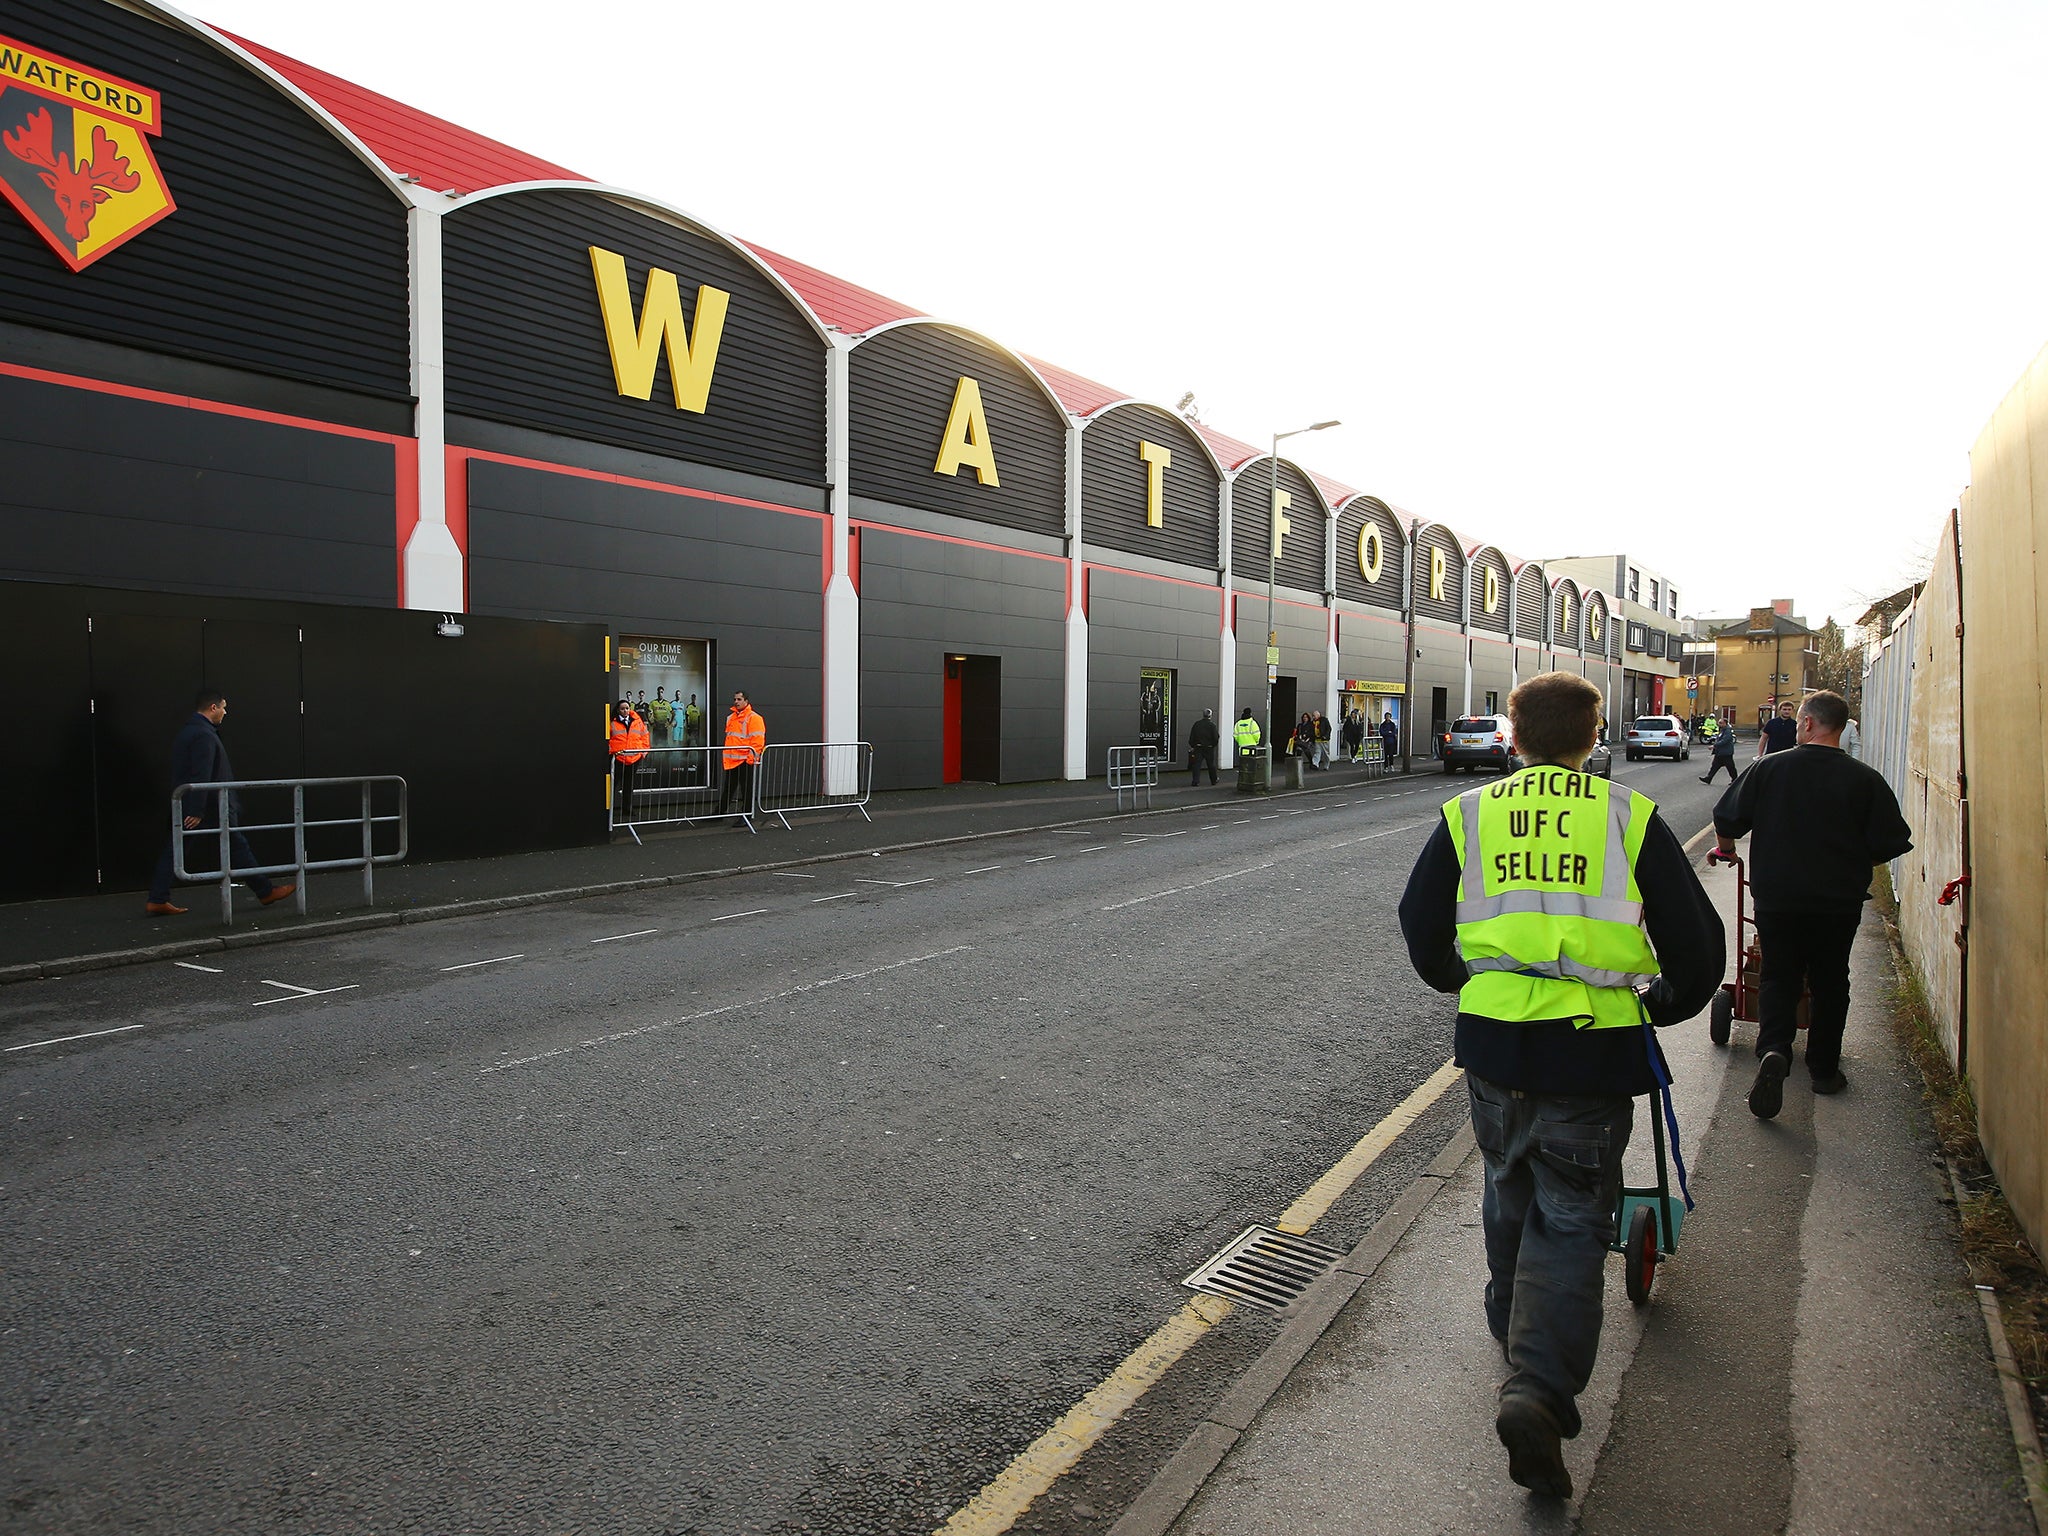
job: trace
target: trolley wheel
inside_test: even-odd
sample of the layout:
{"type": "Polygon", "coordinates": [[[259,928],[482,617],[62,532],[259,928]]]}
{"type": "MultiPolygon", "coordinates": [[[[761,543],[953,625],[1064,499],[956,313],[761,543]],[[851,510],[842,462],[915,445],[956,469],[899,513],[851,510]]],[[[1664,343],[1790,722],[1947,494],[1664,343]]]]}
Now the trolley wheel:
{"type": "Polygon", "coordinates": [[[1725,987],[1716,991],[1710,1004],[1709,1027],[1710,1039],[1714,1044],[1724,1046],[1730,1042],[1734,1000],[1730,990],[1725,987]]]}
{"type": "Polygon", "coordinates": [[[1649,1206],[1637,1206],[1632,1217],[1624,1250],[1626,1292],[1631,1303],[1639,1307],[1648,1302],[1658,1259],[1658,1240],[1654,1213],[1649,1206]]]}

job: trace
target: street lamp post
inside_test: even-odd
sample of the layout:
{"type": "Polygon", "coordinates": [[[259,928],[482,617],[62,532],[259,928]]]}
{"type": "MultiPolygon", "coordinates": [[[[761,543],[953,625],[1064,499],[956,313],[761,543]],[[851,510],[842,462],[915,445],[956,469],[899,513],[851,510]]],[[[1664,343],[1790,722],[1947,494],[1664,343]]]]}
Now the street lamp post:
{"type": "Polygon", "coordinates": [[[1278,484],[1278,444],[1285,439],[1339,426],[1339,420],[1318,422],[1306,428],[1273,434],[1269,462],[1269,518],[1267,604],[1268,639],[1266,672],[1264,757],[1258,778],[1261,786],[1270,789],[1273,755],[1277,745],[1273,715],[1274,682],[1277,672],[1277,631],[1274,625],[1274,587],[1280,532],[1280,492],[1278,484]]]}

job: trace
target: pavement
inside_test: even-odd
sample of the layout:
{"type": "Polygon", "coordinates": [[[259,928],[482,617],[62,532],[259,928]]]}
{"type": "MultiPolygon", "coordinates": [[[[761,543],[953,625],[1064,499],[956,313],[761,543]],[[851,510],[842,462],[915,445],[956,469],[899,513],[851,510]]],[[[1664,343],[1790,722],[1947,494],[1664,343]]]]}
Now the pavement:
{"type": "MultiPolygon", "coordinates": [[[[220,927],[216,885],[180,886],[172,898],[190,909],[183,917],[149,917],[140,892],[0,904],[0,984],[111,966],[146,963],[230,947],[472,914],[492,908],[583,898],[1036,828],[1074,825],[1118,814],[1117,799],[1099,780],[1000,785],[974,784],[876,794],[864,820],[856,811],[793,813],[788,828],[765,816],[752,836],[738,822],[642,831],[639,845],[623,830],[608,844],[490,858],[399,864],[375,870],[375,905],[362,904],[358,872],[315,874],[308,885],[308,913],[300,918],[289,900],[265,909],[237,886],[233,928],[220,927]]],[[[1232,773],[1194,789],[1169,770],[1149,799],[1154,813],[1238,801],[1232,773]]],[[[1288,789],[1276,773],[1273,797],[1353,788],[1367,780],[1363,769],[1342,763],[1331,771],[1307,774],[1303,791],[1288,789]]],[[[1441,774],[1437,764],[1418,762],[1416,774],[1441,774]]]]}
{"type": "MultiPolygon", "coordinates": [[[[1838,1097],[1815,1097],[1797,1064],[1776,1121],[1748,1114],[1755,1028],[1737,1022],[1731,1048],[1713,1047],[1701,1021],[1665,1032],[1697,1205],[1644,1310],[1626,1301],[1619,1260],[1611,1263],[1601,1359],[1582,1406],[1585,1429],[1565,1450],[1576,1493],[1570,1501],[1533,1497],[1511,1483],[1491,1419],[1505,1367],[1482,1319],[1481,1163],[1463,1134],[1395,1209],[1399,1238],[1367,1237],[1347,1267],[1367,1275],[1309,1345],[1252,1416],[1226,1398],[1116,1526],[1111,1536],[1280,1536],[1495,1532],[1918,1533],[2030,1536],[2037,1530],[1981,1309],[1963,1267],[1945,1167],[1932,1138],[1915,1069],[1898,1048],[1885,1013],[1893,962],[1877,919],[1868,916],[1854,952],[1854,1002],[1843,1062],[1851,1087],[1838,1097]]],[[[1652,1181],[1641,1105],[1627,1182],[1652,1181]]],[[[1709,871],[1705,877],[1732,926],[1732,878],[1709,871]]]]}

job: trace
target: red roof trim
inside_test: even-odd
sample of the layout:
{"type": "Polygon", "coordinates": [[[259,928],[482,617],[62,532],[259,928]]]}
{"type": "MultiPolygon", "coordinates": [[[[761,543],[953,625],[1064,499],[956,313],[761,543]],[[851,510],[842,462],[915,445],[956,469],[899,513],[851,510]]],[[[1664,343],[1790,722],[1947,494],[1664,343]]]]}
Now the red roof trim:
{"type": "Polygon", "coordinates": [[[848,335],[860,335],[894,321],[925,317],[922,311],[751,242],[741,241],[748,249],[776,272],[811,308],[824,323],[848,335]]]}
{"type": "Polygon", "coordinates": [[[430,190],[469,193],[489,187],[531,181],[589,181],[587,177],[360,86],[224,30],[220,33],[276,72],[335,117],[397,175],[413,177],[430,190]]]}

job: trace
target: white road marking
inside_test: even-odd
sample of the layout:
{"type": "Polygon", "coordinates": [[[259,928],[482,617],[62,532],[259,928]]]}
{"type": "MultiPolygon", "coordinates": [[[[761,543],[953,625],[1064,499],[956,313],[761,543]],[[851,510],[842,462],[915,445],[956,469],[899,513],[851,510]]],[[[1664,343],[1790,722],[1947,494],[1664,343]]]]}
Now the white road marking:
{"type": "Polygon", "coordinates": [[[724,915],[711,920],[715,923],[726,921],[753,915],[761,915],[770,909],[751,909],[747,911],[724,915]]]}
{"type": "Polygon", "coordinates": [[[858,882],[887,886],[893,889],[898,889],[925,883],[930,883],[937,877],[923,877],[919,879],[907,881],[894,881],[882,879],[870,879],[863,877],[856,877],[858,882]]]}
{"type": "Polygon", "coordinates": [[[830,896],[812,899],[814,904],[845,899],[862,893],[849,891],[830,896]]]}
{"type": "Polygon", "coordinates": [[[1030,863],[1041,862],[1053,859],[1057,857],[1056,855],[1045,855],[1027,859],[1023,862],[1030,863]]]}
{"type": "Polygon", "coordinates": [[[173,963],[180,967],[210,974],[225,974],[220,968],[209,967],[191,962],[179,961],[173,963]]]}
{"type": "Polygon", "coordinates": [[[1155,838],[1162,840],[1168,838],[1186,835],[1187,829],[1182,829],[1174,832],[1151,835],[1155,838]]]}
{"type": "Polygon", "coordinates": [[[774,871],[770,873],[777,877],[786,878],[816,879],[817,875],[813,874],[784,871],[774,871]]]}
{"type": "Polygon", "coordinates": [[[1342,841],[1329,845],[1332,849],[1345,847],[1360,843],[1378,840],[1395,835],[1401,832],[1429,825],[1428,821],[1400,825],[1380,832],[1342,841]]]}
{"type": "Polygon", "coordinates": [[[1259,820],[1276,819],[1280,819],[1280,813],[1272,813],[1274,814],[1264,815],[1258,818],[1259,820]]]}
{"type": "Polygon", "coordinates": [[[1003,867],[999,864],[997,865],[985,866],[963,872],[964,875],[972,875],[995,870],[1003,867]]]}
{"type": "Polygon", "coordinates": [[[132,1024],[112,1028],[46,1039],[5,1048],[7,1054],[53,1044],[120,1033],[143,1028],[142,1024],[132,1024]]]}
{"type": "Polygon", "coordinates": [[[1221,824],[1207,824],[1198,829],[1203,830],[1213,830],[1218,828],[1221,824]]]}
{"type": "Polygon", "coordinates": [[[841,973],[759,998],[736,1002],[673,1019],[580,1041],[573,1045],[527,1057],[480,1067],[480,1073],[491,1073],[529,1065],[567,1055],[579,1050],[596,1048],[738,1011],[760,1007],[844,983],[868,979],[878,975],[971,950],[973,946],[965,944],[855,972],[841,973]]]}
{"type": "Polygon", "coordinates": [[[359,984],[347,984],[342,986],[324,989],[294,989],[293,995],[257,1000],[252,1006],[264,1006],[301,1000],[313,996],[327,995],[341,991],[358,989],[359,984]]]}
{"type": "Polygon", "coordinates": [[[1249,824],[1251,818],[1245,818],[1232,823],[1232,826],[1249,824]]]}
{"type": "Polygon", "coordinates": [[[1237,878],[1247,874],[1274,867],[1274,862],[1269,862],[1214,877],[1187,885],[1105,906],[1099,910],[1106,911],[1118,910],[1196,889],[1212,884],[1237,878]]]}
{"type": "Polygon", "coordinates": [[[312,989],[278,981],[265,979],[261,984],[304,995],[312,995],[317,989],[312,989]]]}
{"type": "Polygon", "coordinates": [[[525,957],[523,953],[471,962],[440,968],[443,973],[513,961],[525,957]]]}
{"type": "Polygon", "coordinates": [[[587,942],[594,944],[602,944],[636,937],[653,935],[661,931],[657,929],[649,929],[593,939],[587,942]]]}
{"type": "Polygon", "coordinates": [[[1055,835],[1080,836],[1095,835],[1084,830],[1072,829],[1051,829],[1055,835]]]}
{"type": "Polygon", "coordinates": [[[1303,814],[1307,812],[1307,808],[1300,808],[1287,811],[1283,814],[1290,815],[1303,814]]]}
{"type": "Polygon", "coordinates": [[[1092,845],[1092,846],[1075,850],[1078,853],[1083,853],[1095,851],[1102,851],[1109,845],[1092,845]]]}

